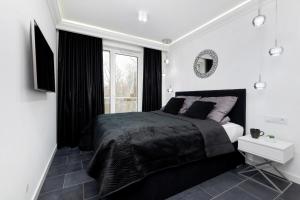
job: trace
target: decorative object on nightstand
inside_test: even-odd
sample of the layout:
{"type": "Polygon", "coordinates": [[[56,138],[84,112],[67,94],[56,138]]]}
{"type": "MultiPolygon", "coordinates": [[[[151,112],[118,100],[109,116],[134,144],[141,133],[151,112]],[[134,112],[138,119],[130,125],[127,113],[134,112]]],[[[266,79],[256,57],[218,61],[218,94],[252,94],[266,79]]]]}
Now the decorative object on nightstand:
{"type": "Polygon", "coordinates": [[[246,176],[245,173],[253,172],[254,171],[258,171],[274,188],[267,185],[258,181],[251,177],[247,177],[254,181],[263,184],[271,189],[275,190],[281,193],[288,189],[289,186],[293,183],[285,177],[275,166],[274,163],[278,163],[283,165],[293,158],[294,154],[294,147],[293,143],[283,141],[277,139],[276,142],[269,142],[263,138],[266,137],[261,137],[257,139],[252,138],[250,135],[239,137],[238,142],[238,149],[245,159],[250,166],[244,170],[240,172],[241,175],[246,176]],[[289,183],[287,187],[283,189],[279,188],[266,174],[263,170],[268,167],[276,171],[282,179],[289,183]],[[254,161],[249,160],[246,154],[249,154],[263,158],[264,162],[256,164],[250,164],[254,161]],[[251,167],[253,169],[248,169],[251,167]]]}
{"type": "Polygon", "coordinates": [[[264,137],[265,141],[270,142],[276,143],[274,142],[276,142],[275,137],[274,135],[269,135],[271,134],[267,135],[264,137]]]}
{"type": "Polygon", "coordinates": [[[264,132],[259,129],[251,128],[250,131],[251,137],[256,139],[259,138],[259,137],[264,135],[264,132]]]}

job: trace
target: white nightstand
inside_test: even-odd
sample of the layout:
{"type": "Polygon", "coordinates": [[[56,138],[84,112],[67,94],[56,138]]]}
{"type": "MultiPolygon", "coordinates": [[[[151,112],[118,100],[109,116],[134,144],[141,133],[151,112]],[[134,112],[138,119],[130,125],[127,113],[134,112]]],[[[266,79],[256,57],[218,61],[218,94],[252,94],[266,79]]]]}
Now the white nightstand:
{"type": "MultiPolygon", "coordinates": [[[[248,159],[245,153],[254,155],[262,158],[266,161],[258,164],[250,165],[255,168],[247,171],[247,169],[239,173],[241,174],[253,171],[257,171],[262,174],[264,178],[273,185],[275,189],[281,193],[285,191],[292,183],[292,182],[287,179],[272,163],[277,163],[284,164],[293,158],[294,152],[294,146],[292,143],[279,140],[276,139],[275,142],[266,141],[264,137],[261,137],[257,139],[252,138],[250,135],[239,137],[238,142],[238,149],[247,161],[248,159]],[[273,181],[269,179],[262,169],[267,168],[265,167],[270,167],[276,171],[282,178],[290,183],[287,188],[283,190],[278,187],[273,181]]],[[[248,176],[254,181],[258,182],[257,181],[248,176]]],[[[254,162],[251,161],[247,163],[254,162]]]]}

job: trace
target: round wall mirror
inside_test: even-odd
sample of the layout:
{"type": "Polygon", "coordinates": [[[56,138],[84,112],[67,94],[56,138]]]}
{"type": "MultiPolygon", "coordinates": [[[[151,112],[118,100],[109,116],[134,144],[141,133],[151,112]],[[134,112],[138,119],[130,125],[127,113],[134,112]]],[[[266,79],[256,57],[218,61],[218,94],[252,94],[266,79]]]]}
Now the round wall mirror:
{"type": "Polygon", "coordinates": [[[194,71],[196,75],[200,78],[206,78],[212,75],[216,70],[218,63],[218,57],[216,53],[212,50],[207,49],[199,53],[199,54],[196,58],[194,64],[194,71]]]}

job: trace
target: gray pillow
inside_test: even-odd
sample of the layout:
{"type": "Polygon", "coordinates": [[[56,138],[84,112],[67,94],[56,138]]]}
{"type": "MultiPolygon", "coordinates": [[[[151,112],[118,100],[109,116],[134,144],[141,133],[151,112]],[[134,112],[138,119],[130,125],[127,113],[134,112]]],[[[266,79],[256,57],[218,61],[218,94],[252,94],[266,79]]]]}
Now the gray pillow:
{"type": "Polygon", "coordinates": [[[228,114],[232,109],[237,101],[238,98],[233,96],[225,96],[221,97],[207,97],[201,98],[201,101],[204,101],[215,102],[216,104],[213,110],[208,114],[207,118],[211,119],[218,122],[221,122],[224,117],[228,115],[228,114]]]}
{"type": "Polygon", "coordinates": [[[179,112],[179,114],[184,114],[191,106],[195,101],[198,101],[202,98],[198,96],[178,96],[175,98],[185,98],[184,104],[183,105],[179,112]]]}

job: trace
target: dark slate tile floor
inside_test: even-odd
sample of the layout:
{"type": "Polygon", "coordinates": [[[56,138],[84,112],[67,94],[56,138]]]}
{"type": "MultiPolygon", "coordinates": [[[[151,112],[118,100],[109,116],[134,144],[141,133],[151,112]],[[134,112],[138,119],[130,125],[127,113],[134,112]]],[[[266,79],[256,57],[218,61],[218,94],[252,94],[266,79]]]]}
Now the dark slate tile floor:
{"type": "MultiPolygon", "coordinates": [[[[96,181],[87,175],[86,170],[88,164],[93,154],[92,152],[82,152],[77,148],[65,148],[57,151],[47,175],[46,179],[42,187],[38,200],[99,200],[98,191],[98,185],[96,181]]],[[[241,176],[238,172],[247,166],[242,166],[242,167],[229,171],[216,177],[191,188],[169,198],[167,200],[241,200],[300,200],[300,185],[296,184],[295,183],[282,194],[270,188],[249,179],[250,176],[256,180],[264,183],[270,186],[260,174],[252,172],[246,175],[249,177],[241,176]]],[[[268,177],[278,184],[280,188],[284,188],[289,184],[273,175],[269,174],[268,177]]]]}
{"type": "Polygon", "coordinates": [[[87,165],[93,154],[92,152],[82,152],[77,148],[72,149],[70,148],[65,148],[57,151],[51,165],[44,183],[41,190],[38,200],[93,200],[93,198],[97,196],[98,192],[97,188],[98,188],[97,182],[92,178],[87,175],[86,170],[87,165]]]}

